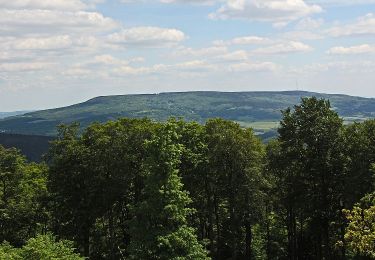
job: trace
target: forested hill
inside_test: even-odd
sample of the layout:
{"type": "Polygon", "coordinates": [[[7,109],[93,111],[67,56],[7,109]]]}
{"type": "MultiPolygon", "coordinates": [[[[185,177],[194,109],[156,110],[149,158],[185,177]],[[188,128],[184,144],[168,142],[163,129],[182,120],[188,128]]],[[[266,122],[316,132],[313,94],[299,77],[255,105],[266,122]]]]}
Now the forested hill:
{"type": "Polygon", "coordinates": [[[29,113],[0,120],[0,132],[26,134],[52,135],[56,134],[56,124],[78,121],[84,127],[95,121],[102,122],[123,117],[141,118],[145,117],[164,122],[169,116],[182,117],[187,120],[192,120],[203,122],[210,118],[218,117],[239,122],[244,125],[251,126],[255,128],[263,129],[275,127],[281,116],[280,110],[290,107],[299,102],[301,97],[307,97],[314,96],[329,99],[333,107],[340,115],[348,120],[354,120],[372,117],[375,115],[375,99],[338,95],[323,94],[299,91],[290,91],[286,92],[190,92],[132,95],[106,96],[94,98],[86,102],[66,107],[29,113]]]}

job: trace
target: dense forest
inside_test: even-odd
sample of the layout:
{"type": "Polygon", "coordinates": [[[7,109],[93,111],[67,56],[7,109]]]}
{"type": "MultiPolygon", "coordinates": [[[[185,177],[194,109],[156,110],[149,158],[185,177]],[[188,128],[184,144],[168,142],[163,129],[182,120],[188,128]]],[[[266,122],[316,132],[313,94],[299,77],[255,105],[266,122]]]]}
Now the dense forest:
{"type": "Polygon", "coordinates": [[[0,259],[111,259],[216,259],[375,259],[375,192],[374,183],[375,159],[375,119],[346,125],[332,108],[328,99],[302,98],[300,104],[283,111],[277,138],[265,144],[255,135],[253,130],[224,119],[210,119],[204,124],[172,118],[163,124],[149,119],[128,119],[92,124],[82,132],[77,124],[59,126],[58,138],[53,141],[43,163],[29,163],[17,150],[0,147],[0,242],[0,259]]]}

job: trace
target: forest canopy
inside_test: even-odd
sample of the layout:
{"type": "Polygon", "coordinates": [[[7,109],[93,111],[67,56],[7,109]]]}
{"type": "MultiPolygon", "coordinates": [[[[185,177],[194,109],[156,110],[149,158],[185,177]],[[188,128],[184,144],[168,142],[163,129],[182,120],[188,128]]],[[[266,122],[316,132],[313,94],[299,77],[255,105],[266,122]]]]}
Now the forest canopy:
{"type": "Polygon", "coordinates": [[[332,110],[329,100],[314,98],[301,98],[301,103],[283,111],[277,138],[266,144],[262,143],[250,128],[245,128],[234,122],[218,118],[209,120],[204,124],[171,118],[166,122],[156,122],[149,119],[128,119],[92,124],[82,132],[77,124],[59,126],[58,139],[53,141],[43,163],[29,163],[17,150],[0,147],[0,242],[0,259],[132,259],[358,259],[370,259],[375,256],[375,202],[374,198],[375,120],[348,125],[332,110]]]}

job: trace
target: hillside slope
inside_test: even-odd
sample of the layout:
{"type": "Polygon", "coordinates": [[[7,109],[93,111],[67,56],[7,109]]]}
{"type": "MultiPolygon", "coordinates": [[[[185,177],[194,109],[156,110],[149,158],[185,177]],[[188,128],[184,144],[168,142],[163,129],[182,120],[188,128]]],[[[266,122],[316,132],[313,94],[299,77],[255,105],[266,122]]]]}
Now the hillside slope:
{"type": "Polygon", "coordinates": [[[29,113],[0,120],[0,132],[12,133],[48,135],[55,135],[57,124],[78,121],[84,127],[94,121],[103,122],[121,117],[133,117],[138,118],[147,117],[157,120],[165,120],[171,116],[182,117],[188,120],[195,120],[202,123],[209,118],[219,117],[240,122],[244,125],[252,125],[255,121],[258,129],[275,127],[281,116],[280,110],[290,107],[299,102],[301,97],[314,96],[330,99],[333,107],[341,116],[351,120],[375,117],[375,99],[362,98],[343,95],[335,95],[295,91],[286,92],[190,92],[135,95],[107,96],[94,98],[86,102],[66,107],[29,113]]]}
{"type": "Polygon", "coordinates": [[[51,137],[31,135],[9,134],[0,133],[0,145],[6,148],[16,148],[21,151],[22,154],[25,155],[28,160],[36,162],[40,162],[42,160],[42,156],[47,153],[49,146],[50,142],[54,139],[51,137]]]}

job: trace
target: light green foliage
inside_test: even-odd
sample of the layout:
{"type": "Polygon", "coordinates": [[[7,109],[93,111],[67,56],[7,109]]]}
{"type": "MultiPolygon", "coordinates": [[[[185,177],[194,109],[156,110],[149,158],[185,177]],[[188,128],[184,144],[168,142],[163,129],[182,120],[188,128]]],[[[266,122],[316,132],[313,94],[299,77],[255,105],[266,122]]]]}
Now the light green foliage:
{"type": "Polygon", "coordinates": [[[21,255],[21,250],[17,248],[12,247],[8,242],[2,242],[4,243],[0,244],[0,260],[23,260],[23,259],[21,255]]]}
{"type": "Polygon", "coordinates": [[[370,257],[375,258],[375,193],[371,194],[362,199],[361,203],[357,204],[353,208],[352,210],[344,210],[344,213],[349,223],[345,233],[345,240],[350,250],[357,254],[370,257]]]}
{"type": "Polygon", "coordinates": [[[64,240],[56,241],[55,237],[50,234],[46,235],[39,235],[35,238],[31,238],[22,249],[21,254],[24,260],[34,260],[83,260],[84,258],[80,256],[76,253],[74,251],[73,243],[69,241],[64,240]]]}
{"type": "Polygon", "coordinates": [[[78,254],[74,252],[73,243],[65,240],[57,241],[53,235],[48,234],[46,235],[39,235],[35,238],[29,239],[26,244],[21,248],[15,248],[11,246],[7,243],[3,243],[0,247],[0,260],[83,260],[84,258],[79,256],[78,254]]]}

